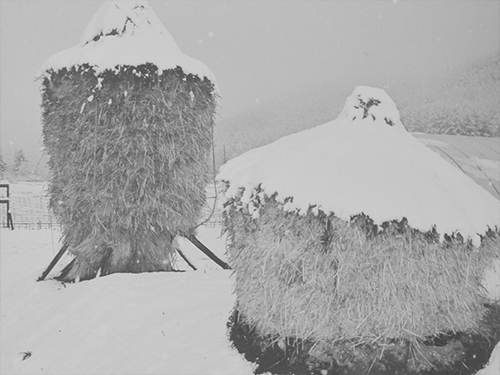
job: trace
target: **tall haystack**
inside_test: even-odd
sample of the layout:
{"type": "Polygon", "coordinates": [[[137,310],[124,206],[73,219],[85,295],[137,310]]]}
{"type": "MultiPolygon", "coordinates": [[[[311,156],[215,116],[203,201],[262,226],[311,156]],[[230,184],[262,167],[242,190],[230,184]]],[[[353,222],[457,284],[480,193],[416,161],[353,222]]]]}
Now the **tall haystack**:
{"type": "Polygon", "coordinates": [[[485,312],[481,283],[486,268],[500,258],[500,202],[459,170],[428,149],[404,129],[395,104],[383,90],[359,86],[348,99],[342,112],[335,121],[285,137],[271,144],[247,152],[223,166],[217,178],[226,184],[224,222],[228,235],[227,253],[235,275],[236,308],[238,321],[261,338],[260,343],[300,341],[314,343],[311,352],[326,362],[341,361],[339,352],[331,349],[334,342],[350,342],[354,346],[364,343],[380,343],[382,354],[390,343],[399,340],[416,345],[426,339],[449,333],[477,331],[480,319],[485,312]]]}
{"type": "Polygon", "coordinates": [[[65,280],[79,280],[117,272],[169,271],[175,267],[171,242],[174,236],[191,234],[197,223],[205,200],[205,187],[209,181],[214,119],[216,104],[215,80],[209,69],[202,63],[183,54],[146,1],[106,1],[94,16],[77,46],[61,52],[48,59],[41,68],[42,88],[42,111],[44,144],[50,158],[51,181],[49,185],[50,207],[61,224],[65,242],[76,259],[59,276],[65,280]]]}

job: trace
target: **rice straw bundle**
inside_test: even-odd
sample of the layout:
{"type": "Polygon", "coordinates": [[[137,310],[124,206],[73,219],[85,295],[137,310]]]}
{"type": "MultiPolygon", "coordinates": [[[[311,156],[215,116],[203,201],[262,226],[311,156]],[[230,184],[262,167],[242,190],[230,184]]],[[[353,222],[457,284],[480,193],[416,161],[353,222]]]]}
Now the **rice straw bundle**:
{"type": "Polygon", "coordinates": [[[62,225],[64,239],[77,259],[61,276],[68,280],[93,278],[101,268],[101,273],[173,270],[173,250],[171,243],[173,236],[180,234],[187,235],[196,225],[205,201],[205,187],[209,179],[209,156],[212,149],[213,129],[216,101],[213,84],[208,79],[185,73],[180,67],[160,72],[154,64],[145,64],[138,66],[121,66],[116,70],[107,70],[97,75],[89,65],[48,72],[43,81],[43,129],[44,143],[50,157],[49,164],[52,174],[49,191],[51,208],[62,225]]]}
{"type": "Polygon", "coordinates": [[[240,196],[227,204],[224,223],[228,234],[228,256],[236,278],[237,309],[241,317],[263,337],[272,336],[278,341],[290,337],[317,342],[329,342],[348,339],[357,342],[374,342],[392,339],[405,339],[414,342],[444,333],[475,330],[485,310],[479,291],[484,270],[491,261],[499,258],[500,235],[491,231],[483,237],[482,246],[477,249],[458,235],[441,243],[435,230],[424,233],[409,227],[405,220],[388,222],[377,228],[367,215],[355,215],[349,223],[322,212],[299,215],[283,210],[283,204],[268,196],[260,208],[258,220],[241,206],[240,196]]]}

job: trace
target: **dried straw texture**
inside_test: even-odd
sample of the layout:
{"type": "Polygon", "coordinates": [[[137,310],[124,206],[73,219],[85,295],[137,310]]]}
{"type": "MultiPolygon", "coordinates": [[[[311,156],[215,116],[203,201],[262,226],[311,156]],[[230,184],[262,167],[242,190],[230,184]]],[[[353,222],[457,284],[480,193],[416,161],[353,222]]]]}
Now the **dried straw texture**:
{"type": "Polygon", "coordinates": [[[224,226],[228,233],[228,257],[235,274],[236,307],[246,321],[263,336],[279,340],[290,337],[326,343],[346,339],[358,342],[382,342],[392,339],[406,339],[416,343],[425,338],[443,333],[476,330],[484,309],[479,291],[482,272],[494,257],[499,257],[500,238],[497,233],[486,238],[479,250],[455,237],[439,244],[436,232],[424,234],[408,227],[406,221],[386,223],[377,231],[368,216],[358,215],[348,223],[325,213],[301,215],[284,211],[282,204],[269,197],[261,206],[258,219],[253,219],[237,199],[226,206],[224,226]]]}
{"type": "Polygon", "coordinates": [[[180,68],[159,73],[153,64],[135,67],[124,66],[114,71],[106,71],[97,78],[91,68],[85,67],[50,72],[43,82],[42,99],[44,145],[50,157],[51,178],[49,187],[50,207],[61,224],[64,237],[76,259],[66,274],[66,279],[93,278],[98,270],[106,273],[172,270],[172,236],[189,233],[196,225],[205,201],[205,188],[210,176],[209,156],[212,149],[213,130],[216,101],[213,84],[196,76],[184,74],[180,68]]]}

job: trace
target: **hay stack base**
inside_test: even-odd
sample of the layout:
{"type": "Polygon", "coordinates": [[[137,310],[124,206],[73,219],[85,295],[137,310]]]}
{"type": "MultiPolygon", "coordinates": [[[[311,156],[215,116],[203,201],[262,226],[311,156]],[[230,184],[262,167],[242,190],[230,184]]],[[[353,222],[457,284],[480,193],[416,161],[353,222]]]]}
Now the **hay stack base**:
{"type": "MultiPolygon", "coordinates": [[[[491,230],[483,235],[481,247],[476,248],[458,233],[447,235],[442,243],[435,229],[423,233],[408,226],[407,220],[386,222],[379,226],[362,213],[353,217],[347,222],[312,208],[304,215],[286,211],[283,203],[272,197],[263,196],[254,202],[252,214],[242,203],[243,192],[225,204],[224,224],[228,234],[228,260],[235,273],[236,315],[230,325],[234,341],[247,341],[243,346],[260,349],[259,357],[278,349],[285,353],[286,361],[317,362],[322,370],[341,367],[346,358],[359,358],[361,362],[370,358],[399,357],[406,374],[417,374],[425,370],[442,371],[437,363],[446,367],[456,360],[460,363],[463,358],[455,353],[477,346],[486,360],[491,349],[486,343],[493,332],[500,332],[498,322],[495,329],[486,327],[481,320],[490,313],[480,292],[483,272],[499,256],[500,236],[498,230],[491,230]],[[425,349],[427,342],[433,348],[438,341],[447,342],[446,349],[425,349]],[[434,363],[427,358],[427,354],[441,358],[434,363]],[[352,348],[365,348],[356,354],[352,354],[352,348]]],[[[378,371],[383,375],[395,372],[383,372],[383,360],[378,371]]],[[[499,320],[498,309],[492,319],[499,320]]]]}
{"type": "Polygon", "coordinates": [[[197,225],[205,200],[205,187],[209,180],[216,97],[213,84],[209,80],[185,73],[181,68],[159,71],[155,65],[150,63],[138,66],[120,66],[113,70],[106,70],[98,74],[88,65],[48,72],[43,81],[43,130],[44,144],[49,156],[51,175],[49,186],[50,208],[61,224],[64,240],[75,259],[61,274],[60,278],[67,281],[89,279],[99,275],[120,272],[171,271],[175,266],[175,253],[171,241],[177,235],[189,236],[197,225]]]}
{"type": "Polygon", "coordinates": [[[373,375],[473,375],[486,364],[496,343],[500,340],[500,305],[488,305],[486,314],[481,321],[482,334],[462,333],[449,333],[425,340],[416,346],[408,340],[389,340],[384,343],[372,343],[358,344],[348,340],[319,344],[310,340],[303,340],[292,337],[278,339],[270,335],[262,336],[246,322],[247,320],[235,309],[228,322],[229,336],[234,346],[247,360],[256,364],[255,374],[269,373],[273,374],[348,375],[368,374],[373,375]]]}
{"type": "Polygon", "coordinates": [[[406,220],[387,222],[377,227],[367,215],[355,215],[349,223],[321,212],[302,215],[287,211],[272,196],[261,203],[257,220],[239,204],[239,198],[226,206],[224,224],[228,233],[228,257],[230,265],[235,272],[235,286],[238,308],[262,334],[325,341],[341,339],[355,339],[359,342],[373,342],[383,339],[399,338],[414,341],[446,332],[461,332],[477,329],[478,322],[485,311],[482,306],[481,283],[485,269],[499,257],[500,236],[496,231],[485,234],[480,249],[476,248],[457,234],[448,236],[444,242],[439,242],[439,234],[434,231],[423,233],[408,226],[406,220]]]}

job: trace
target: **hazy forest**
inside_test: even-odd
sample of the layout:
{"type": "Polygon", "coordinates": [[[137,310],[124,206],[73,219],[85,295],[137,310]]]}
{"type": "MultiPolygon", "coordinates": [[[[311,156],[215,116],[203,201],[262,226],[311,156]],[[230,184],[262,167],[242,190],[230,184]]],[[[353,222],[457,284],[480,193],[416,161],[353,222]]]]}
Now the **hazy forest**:
{"type": "MultiPolygon", "coordinates": [[[[490,56],[453,70],[438,79],[431,77],[426,81],[415,81],[410,78],[405,82],[395,82],[389,87],[384,88],[397,105],[401,115],[403,123],[409,131],[436,134],[456,134],[474,136],[500,137],[500,51],[490,56]]],[[[321,87],[307,87],[284,95],[266,103],[261,103],[253,108],[235,117],[223,120],[216,127],[216,159],[219,166],[228,160],[250,149],[267,144],[285,135],[315,126],[335,119],[342,109],[345,99],[353,89],[352,83],[326,82],[321,87]]]]}

